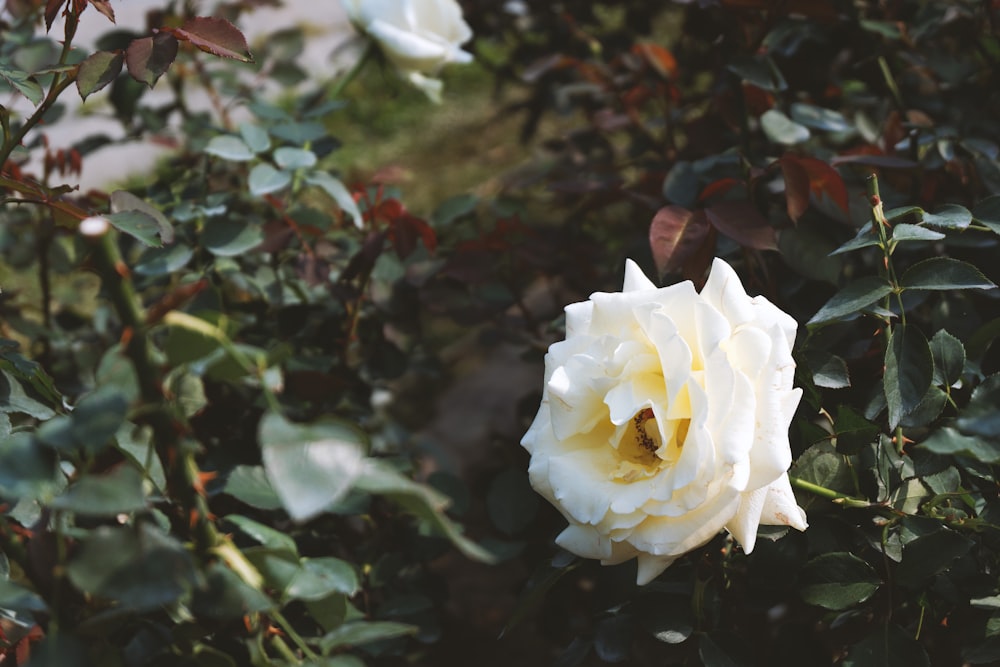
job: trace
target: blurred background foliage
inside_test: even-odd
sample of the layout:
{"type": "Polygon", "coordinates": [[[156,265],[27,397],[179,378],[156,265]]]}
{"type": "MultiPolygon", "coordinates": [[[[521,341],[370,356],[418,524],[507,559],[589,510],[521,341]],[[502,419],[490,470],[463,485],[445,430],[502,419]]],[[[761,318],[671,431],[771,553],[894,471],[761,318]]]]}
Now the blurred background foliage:
{"type": "MultiPolygon", "coordinates": [[[[94,50],[62,48],[71,34],[44,34],[46,14],[102,11],[109,3],[19,1],[0,14],[0,88],[28,107],[3,106],[4,156],[0,229],[0,495],[3,499],[0,609],[4,664],[61,665],[598,665],[962,665],[1000,662],[997,473],[1000,460],[997,235],[1000,231],[1000,7],[989,0],[565,2],[464,0],[476,64],[444,70],[445,103],[435,107],[376,61],[353,76],[301,58],[310,30],[289,29],[250,46],[251,64],[231,30],[194,18],[210,12],[196,3],[168,3],[143,26],[110,26],[94,50]],[[806,392],[793,426],[794,478],[811,526],[804,534],[771,531],[747,557],[723,534],[638,589],[632,564],[604,568],[558,551],[551,543],[564,521],[530,490],[520,438],[538,404],[544,349],[562,336],[561,308],[596,290],[617,290],[624,257],[633,257],[665,285],[686,277],[700,283],[713,256],[727,257],[753,294],[763,294],[799,320],[797,384],[806,392]],[[80,165],[118,139],[81,135],[72,147],[49,147],[41,120],[76,113],[57,98],[88,94],[132,136],[155,137],[173,149],[152,174],[137,174],[118,191],[73,190],[80,165]],[[181,42],[175,58],[113,65],[160,27],[181,42]],[[178,29],[197,33],[227,59],[197,51],[178,29]],[[80,220],[104,215],[112,230],[82,234],[80,220]]],[[[259,3],[234,1],[209,8],[235,25],[259,3]]]]}

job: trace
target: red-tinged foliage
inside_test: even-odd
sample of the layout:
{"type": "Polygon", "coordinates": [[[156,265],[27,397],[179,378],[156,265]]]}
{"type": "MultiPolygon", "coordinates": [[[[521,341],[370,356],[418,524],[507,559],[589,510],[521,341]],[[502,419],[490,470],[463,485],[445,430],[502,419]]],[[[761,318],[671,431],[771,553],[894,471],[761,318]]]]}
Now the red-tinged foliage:
{"type": "Polygon", "coordinates": [[[161,32],[152,36],[138,39],[131,42],[126,50],[126,66],[131,76],[138,81],[152,87],[160,77],[165,73],[176,57],[178,50],[178,42],[172,35],[166,32],[161,32]]]}
{"type": "Polygon", "coordinates": [[[698,198],[699,203],[704,203],[716,196],[722,196],[729,192],[732,188],[743,185],[742,181],[731,177],[726,177],[712,182],[704,187],[698,198]]]}
{"type": "Polygon", "coordinates": [[[811,189],[809,174],[801,163],[792,155],[787,154],[778,161],[785,181],[785,194],[787,211],[790,218],[796,223],[808,208],[811,189]]]}
{"type": "Polygon", "coordinates": [[[778,162],[785,180],[785,191],[787,210],[790,218],[796,223],[808,208],[810,195],[829,197],[845,213],[849,211],[848,191],[842,177],[835,169],[825,162],[816,158],[800,156],[787,152],[778,162]]]}
{"type": "Polygon", "coordinates": [[[109,1],[110,0],[89,0],[90,4],[99,12],[107,18],[113,23],[116,23],[114,10],[109,1]]]}
{"type": "Polygon", "coordinates": [[[253,62],[253,57],[250,52],[245,37],[240,30],[227,20],[215,17],[196,17],[186,20],[180,28],[168,29],[178,39],[187,41],[199,49],[217,56],[248,62],[253,62]]]}
{"type": "Polygon", "coordinates": [[[46,31],[50,30],[53,23],[61,7],[65,4],[65,0],[48,0],[45,7],[44,18],[46,26],[46,31]]]}
{"type": "Polygon", "coordinates": [[[714,204],[706,209],[708,220],[718,231],[728,236],[741,245],[756,250],[777,250],[776,231],[750,201],[725,201],[714,204]]]}
{"type": "Polygon", "coordinates": [[[672,53],[665,48],[659,45],[651,43],[641,43],[635,45],[632,50],[633,53],[641,57],[653,67],[659,74],[665,78],[670,79],[676,78],[678,74],[678,64],[672,53]]]}
{"type": "Polygon", "coordinates": [[[705,243],[709,236],[710,227],[704,210],[691,211],[679,206],[671,205],[660,209],[654,217],[649,229],[649,241],[653,256],[659,275],[680,272],[705,243]]]}

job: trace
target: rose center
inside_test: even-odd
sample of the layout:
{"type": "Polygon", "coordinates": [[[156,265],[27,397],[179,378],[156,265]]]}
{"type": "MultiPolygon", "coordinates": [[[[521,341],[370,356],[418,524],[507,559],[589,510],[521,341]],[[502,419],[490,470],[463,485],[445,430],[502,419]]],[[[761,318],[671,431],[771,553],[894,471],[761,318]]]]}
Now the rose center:
{"type": "Polygon", "coordinates": [[[617,447],[619,453],[624,460],[650,469],[657,469],[675,462],[679,457],[690,427],[690,419],[680,419],[668,421],[665,429],[668,440],[664,448],[659,424],[651,409],[647,408],[635,413],[617,447]]]}

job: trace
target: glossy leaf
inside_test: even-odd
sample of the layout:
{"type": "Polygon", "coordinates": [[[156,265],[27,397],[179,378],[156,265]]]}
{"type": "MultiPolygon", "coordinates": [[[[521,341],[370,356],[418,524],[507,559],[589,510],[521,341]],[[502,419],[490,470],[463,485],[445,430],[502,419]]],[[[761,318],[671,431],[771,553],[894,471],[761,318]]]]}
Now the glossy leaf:
{"type": "Polygon", "coordinates": [[[849,284],[832,297],[806,324],[811,325],[818,325],[850,318],[858,314],[890,294],[892,290],[891,286],[883,279],[875,276],[866,276],[849,284]]]}
{"type": "Polygon", "coordinates": [[[66,491],[51,502],[50,507],[87,516],[109,516],[140,511],[146,508],[146,501],[142,486],[143,479],[141,473],[130,464],[121,464],[108,473],[100,475],[85,475],[69,487],[66,491]]]}
{"type": "Polygon", "coordinates": [[[960,341],[942,328],[932,338],[929,342],[934,362],[934,377],[933,382],[937,385],[951,386],[960,380],[964,369],[966,358],[965,348],[960,341]]]}
{"type": "Polygon", "coordinates": [[[922,226],[901,223],[892,227],[892,239],[897,242],[912,241],[930,241],[939,240],[945,238],[945,234],[922,226]]]}
{"type": "Polygon", "coordinates": [[[798,144],[808,140],[811,134],[807,127],[793,121],[780,111],[776,109],[768,109],[760,118],[761,125],[765,133],[770,140],[781,145],[790,146],[798,144]]]}
{"type": "Polygon", "coordinates": [[[345,496],[364,469],[363,436],[354,428],[342,422],[330,421],[301,424],[292,423],[275,413],[267,413],[259,425],[259,436],[265,473],[292,519],[302,521],[314,517],[345,496]]]}
{"type": "Polygon", "coordinates": [[[212,254],[222,257],[231,257],[239,255],[257,246],[265,239],[260,226],[250,221],[227,218],[211,218],[205,225],[202,231],[201,241],[212,254]]]}
{"type": "Polygon", "coordinates": [[[359,576],[351,564],[333,557],[323,557],[319,558],[302,558],[300,569],[293,577],[284,591],[285,598],[312,601],[320,600],[334,593],[340,593],[350,597],[356,594],[360,588],[359,576]]]}
{"type": "Polygon", "coordinates": [[[154,220],[157,225],[157,232],[162,243],[172,243],[174,239],[174,230],[170,222],[159,209],[140,198],[125,190],[118,190],[111,193],[110,198],[110,209],[113,214],[136,211],[140,212],[154,220]]]}
{"type": "Polygon", "coordinates": [[[817,556],[804,565],[798,576],[798,588],[802,599],[811,604],[833,610],[841,610],[848,609],[869,599],[878,589],[882,582],[875,570],[864,560],[848,552],[833,552],[817,556]]]}
{"type": "Polygon", "coordinates": [[[942,427],[934,432],[925,440],[916,446],[940,455],[949,455],[964,456],[987,464],[1000,464],[1000,442],[983,437],[964,435],[956,429],[951,427],[942,427]]]}
{"type": "Polygon", "coordinates": [[[103,216],[110,224],[120,231],[133,237],[148,246],[159,247],[164,245],[160,235],[161,230],[160,225],[156,219],[148,214],[138,210],[130,210],[118,213],[114,213],[103,216]]]}
{"type": "Polygon", "coordinates": [[[412,625],[389,621],[351,621],[328,633],[321,638],[320,647],[325,654],[329,653],[336,649],[347,646],[356,646],[415,634],[419,628],[412,625]]]}
{"type": "Polygon", "coordinates": [[[188,41],[199,49],[217,56],[248,62],[253,60],[244,35],[230,22],[222,18],[201,16],[187,19],[180,27],[172,30],[173,34],[178,38],[188,41]]]}
{"type": "Polygon", "coordinates": [[[305,176],[306,183],[320,188],[333,199],[343,212],[351,217],[358,228],[363,228],[363,220],[362,215],[352,195],[340,180],[325,172],[311,172],[305,176]]]}
{"type": "Polygon", "coordinates": [[[843,663],[844,667],[930,667],[930,661],[924,649],[910,634],[895,624],[888,624],[876,630],[866,638],[851,647],[843,663]]]}
{"type": "Polygon", "coordinates": [[[928,343],[919,329],[912,325],[899,324],[892,329],[885,355],[885,368],[883,383],[889,415],[889,426],[891,430],[898,425],[902,417],[912,412],[922,400],[933,380],[933,361],[928,343]]]}
{"type": "Polygon", "coordinates": [[[813,376],[813,381],[816,386],[834,389],[845,388],[851,386],[849,374],[847,366],[843,359],[824,351],[812,350],[807,353],[808,364],[813,376]]]}
{"type": "Polygon", "coordinates": [[[256,196],[260,196],[273,193],[283,189],[291,183],[291,173],[283,170],[276,169],[268,163],[262,163],[253,167],[248,177],[248,186],[251,193],[256,196]]]}
{"type": "Polygon", "coordinates": [[[956,423],[959,429],[964,433],[995,439],[1000,437],[1000,412],[997,408],[1000,403],[1000,374],[995,374],[988,377],[975,389],[967,406],[962,410],[956,423]]]}
{"type": "Polygon", "coordinates": [[[85,100],[90,95],[102,89],[112,82],[121,71],[125,61],[125,54],[121,52],[96,51],[80,64],[76,79],[76,85],[81,98],[85,100]]]}
{"type": "Polygon", "coordinates": [[[997,286],[989,280],[973,265],[956,259],[943,257],[934,257],[919,262],[905,271],[900,279],[900,285],[907,289],[936,290],[976,289],[991,289],[997,286]]]}
{"type": "Polygon", "coordinates": [[[173,36],[166,32],[159,32],[152,36],[138,39],[131,42],[125,52],[125,62],[129,73],[135,80],[152,87],[156,82],[169,68],[176,58],[178,50],[178,42],[173,36]]]}
{"type": "Polygon", "coordinates": [[[962,230],[966,229],[972,222],[972,215],[969,210],[964,207],[954,204],[944,206],[935,213],[923,212],[923,220],[924,224],[931,226],[945,229],[962,230]]]}

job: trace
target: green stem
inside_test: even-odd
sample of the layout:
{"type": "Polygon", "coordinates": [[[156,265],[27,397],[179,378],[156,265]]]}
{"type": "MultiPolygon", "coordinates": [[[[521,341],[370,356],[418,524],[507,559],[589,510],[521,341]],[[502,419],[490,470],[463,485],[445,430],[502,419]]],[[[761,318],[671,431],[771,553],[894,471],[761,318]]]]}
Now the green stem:
{"type": "Polygon", "coordinates": [[[314,660],[318,659],[318,655],[308,647],[305,641],[281,613],[282,612],[276,610],[270,612],[270,616],[278,623],[281,628],[309,660],[314,660]]]}
{"type": "Polygon", "coordinates": [[[354,80],[373,55],[375,48],[373,41],[369,38],[362,54],[348,73],[337,81],[330,90],[329,95],[330,99],[337,99],[348,84],[354,80]]]}
{"type": "Polygon", "coordinates": [[[868,508],[874,506],[869,501],[853,497],[790,475],[788,476],[792,486],[845,507],[854,508],[868,508]]]}

